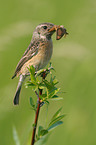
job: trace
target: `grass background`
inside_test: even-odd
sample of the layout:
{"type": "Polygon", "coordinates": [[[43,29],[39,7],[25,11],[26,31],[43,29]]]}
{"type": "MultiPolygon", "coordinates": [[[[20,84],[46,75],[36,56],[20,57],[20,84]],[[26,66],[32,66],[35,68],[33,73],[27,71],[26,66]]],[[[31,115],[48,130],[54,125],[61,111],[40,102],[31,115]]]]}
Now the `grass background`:
{"type": "MultiPolygon", "coordinates": [[[[15,68],[22,55],[28,46],[30,42],[34,28],[40,23],[45,22],[50,22],[56,24],[64,25],[70,35],[65,39],[62,38],[59,42],[55,40],[55,35],[53,36],[54,50],[52,59],[52,63],[56,71],[56,76],[60,82],[59,87],[67,93],[59,95],[64,97],[63,101],[55,102],[51,102],[49,108],[49,119],[55,111],[61,106],[63,106],[63,112],[67,114],[66,118],[64,120],[64,124],[53,131],[46,145],[59,145],[57,144],[64,145],[82,145],[91,145],[89,144],[96,145],[96,36],[96,0],[82,0],[78,1],[74,0],[58,0],[60,1],[52,0],[47,1],[43,0],[13,0],[0,1],[0,66],[0,145],[15,145],[13,137],[13,126],[15,126],[17,130],[20,139],[21,145],[26,145],[30,139],[30,135],[32,127],[32,122],[34,119],[34,113],[31,109],[29,103],[29,97],[34,95],[30,89],[25,89],[24,84],[22,89],[20,101],[20,105],[16,107],[13,106],[13,99],[18,79],[10,80],[15,70],[15,68]]],[[[45,122],[44,118],[46,114],[46,106],[41,109],[39,125],[44,124],[45,122]]]]}

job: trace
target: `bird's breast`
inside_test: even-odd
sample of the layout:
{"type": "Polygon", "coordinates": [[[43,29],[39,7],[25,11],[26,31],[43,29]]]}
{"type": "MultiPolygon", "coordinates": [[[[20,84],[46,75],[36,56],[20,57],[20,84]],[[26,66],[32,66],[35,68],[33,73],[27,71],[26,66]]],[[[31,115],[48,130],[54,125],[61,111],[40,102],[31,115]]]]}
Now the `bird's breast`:
{"type": "Polygon", "coordinates": [[[53,49],[52,40],[48,40],[46,41],[42,41],[40,42],[40,46],[38,52],[38,60],[40,60],[39,63],[40,61],[39,67],[38,65],[39,69],[40,69],[46,66],[50,60],[52,55],[53,49]]]}
{"type": "Polygon", "coordinates": [[[35,55],[23,65],[21,69],[19,74],[21,74],[26,75],[28,72],[28,67],[32,65],[35,67],[36,71],[37,71],[43,68],[47,65],[51,58],[53,49],[52,40],[48,40],[46,41],[41,41],[38,49],[38,53],[35,55]]]}

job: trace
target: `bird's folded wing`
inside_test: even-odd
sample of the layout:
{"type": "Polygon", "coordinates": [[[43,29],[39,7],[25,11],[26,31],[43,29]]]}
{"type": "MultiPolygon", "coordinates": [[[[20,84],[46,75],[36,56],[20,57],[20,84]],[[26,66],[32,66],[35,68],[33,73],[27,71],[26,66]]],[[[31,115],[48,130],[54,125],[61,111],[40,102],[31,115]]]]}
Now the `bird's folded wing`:
{"type": "Polygon", "coordinates": [[[30,44],[26,51],[24,53],[22,57],[17,65],[15,72],[12,78],[13,79],[17,74],[25,63],[35,55],[38,53],[39,44],[41,43],[38,42],[32,42],[34,43],[30,44]]]}

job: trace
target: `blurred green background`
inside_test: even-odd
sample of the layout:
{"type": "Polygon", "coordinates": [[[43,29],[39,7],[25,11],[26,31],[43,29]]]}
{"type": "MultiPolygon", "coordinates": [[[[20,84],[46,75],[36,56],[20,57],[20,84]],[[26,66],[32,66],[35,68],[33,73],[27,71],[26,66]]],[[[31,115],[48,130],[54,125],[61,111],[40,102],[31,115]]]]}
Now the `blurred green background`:
{"type": "MultiPolygon", "coordinates": [[[[21,144],[22,145],[26,145],[30,137],[32,127],[32,123],[34,119],[34,113],[31,109],[29,102],[29,97],[34,95],[30,89],[25,89],[24,84],[21,92],[20,105],[16,107],[13,104],[13,99],[17,85],[18,79],[10,80],[15,70],[15,68],[22,55],[28,46],[30,42],[34,28],[40,23],[45,22],[50,22],[56,24],[64,25],[70,35],[65,39],[63,38],[57,42],[55,39],[55,33],[53,37],[54,49],[52,60],[51,60],[56,72],[55,74],[60,82],[59,86],[60,86],[62,90],[66,92],[65,94],[60,94],[61,97],[64,97],[63,101],[50,102],[49,111],[49,119],[55,111],[60,107],[63,106],[63,112],[68,115],[63,119],[64,124],[55,129],[52,133],[46,144],[47,145],[59,145],[57,144],[64,145],[96,145],[96,36],[96,1],[94,0],[58,0],[60,1],[52,0],[47,1],[43,0],[8,0],[0,2],[0,63],[0,145],[15,145],[13,137],[13,128],[15,125],[21,144]]],[[[39,125],[44,124],[46,115],[46,104],[41,110],[39,125]]]]}

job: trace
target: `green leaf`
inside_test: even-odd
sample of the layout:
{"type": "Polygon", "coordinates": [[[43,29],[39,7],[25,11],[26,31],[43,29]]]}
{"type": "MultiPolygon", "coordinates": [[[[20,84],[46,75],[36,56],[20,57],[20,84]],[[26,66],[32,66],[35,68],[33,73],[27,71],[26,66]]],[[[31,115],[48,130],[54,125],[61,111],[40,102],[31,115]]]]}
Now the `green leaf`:
{"type": "Polygon", "coordinates": [[[61,97],[55,98],[51,97],[53,98],[49,98],[54,101],[62,100],[64,98],[61,97]]]}
{"type": "Polygon", "coordinates": [[[35,106],[34,103],[33,99],[32,98],[31,96],[30,98],[30,104],[33,108],[35,106]]]}
{"type": "Polygon", "coordinates": [[[29,69],[30,73],[34,75],[35,73],[35,69],[33,65],[29,66],[29,69]]]}
{"type": "Polygon", "coordinates": [[[49,66],[49,68],[52,67],[52,63],[50,61],[49,66]]]}
{"type": "Polygon", "coordinates": [[[53,96],[59,92],[60,88],[58,88],[54,87],[52,91],[51,89],[48,93],[48,98],[52,98],[53,96]]]}
{"type": "Polygon", "coordinates": [[[44,72],[44,69],[39,69],[41,70],[37,71],[35,76],[37,77],[37,76],[41,75],[42,72],[44,72]]]}
{"type": "Polygon", "coordinates": [[[30,98],[30,104],[32,108],[32,109],[36,111],[36,108],[33,100],[31,96],[30,98]]]}
{"type": "Polygon", "coordinates": [[[40,138],[40,139],[35,142],[35,145],[45,145],[47,141],[50,134],[51,133],[48,133],[46,134],[40,138]]]}
{"type": "Polygon", "coordinates": [[[55,85],[59,83],[59,82],[56,78],[55,80],[56,76],[55,75],[52,79],[52,75],[51,73],[50,82],[51,84],[55,85]]]}
{"type": "Polygon", "coordinates": [[[39,126],[38,131],[38,135],[39,137],[42,129],[43,131],[43,126],[39,126]]]}
{"type": "Polygon", "coordinates": [[[57,88],[52,84],[46,80],[42,81],[44,82],[47,88],[47,94],[48,98],[50,98],[56,94],[58,91],[59,93],[60,88],[57,88]]]}
{"type": "Polygon", "coordinates": [[[48,132],[49,131],[44,129],[40,131],[40,136],[43,136],[47,134],[48,132]]]}
{"type": "Polygon", "coordinates": [[[48,127],[52,126],[54,124],[62,119],[65,115],[60,115],[61,111],[62,108],[61,108],[58,110],[57,111],[53,116],[51,120],[51,122],[50,122],[48,127]]]}
{"type": "Polygon", "coordinates": [[[49,91],[53,89],[51,88],[54,88],[54,85],[53,85],[49,82],[47,80],[43,80],[43,81],[45,85],[49,91]]]}
{"type": "Polygon", "coordinates": [[[39,89],[43,89],[46,88],[46,85],[42,82],[38,84],[39,89]]]}
{"type": "Polygon", "coordinates": [[[52,131],[51,130],[56,128],[58,126],[64,123],[62,122],[64,121],[57,121],[57,122],[51,125],[48,129],[48,131],[52,131]]]}
{"type": "Polygon", "coordinates": [[[25,86],[26,88],[31,87],[37,86],[38,85],[34,84],[30,81],[29,81],[25,83],[25,86]]]}
{"type": "Polygon", "coordinates": [[[48,72],[49,74],[51,70],[55,71],[55,70],[52,66],[50,67],[47,69],[46,69],[48,72]]]}
{"type": "Polygon", "coordinates": [[[60,96],[55,95],[51,98],[58,98],[60,96]]]}
{"type": "Polygon", "coordinates": [[[54,100],[59,100],[63,99],[63,98],[56,95],[53,96],[49,99],[54,100]]]}
{"type": "Polygon", "coordinates": [[[61,108],[57,110],[57,111],[53,116],[51,120],[51,122],[56,118],[59,116],[60,116],[62,108],[61,106],[61,108]]]}
{"type": "Polygon", "coordinates": [[[32,86],[32,90],[34,91],[38,90],[38,86],[32,86]]]}
{"type": "Polygon", "coordinates": [[[33,83],[29,81],[25,83],[25,87],[28,88],[28,87],[32,87],[32,90],[35,91],[38,89],[38,84],[33,84],[33,83]]]}
{"type": "Polygon", "coordinates": [[[36,84],[36,79],[34,75],[32,74],[30,74],[31,80],[33,84],[36,84]]]}
{"type": "Polygon", "coordinates": [[[48,105],[49,105],[49,101],[46,100],[48,99],[44,100],[44,102],[48,105]]]}
{"type": "Polygon", "coordinates": [[[60,120],[66,116],[64,115],[62,115],[56,118],[52,121],[50,123],[48,127],[49,127],[60,120]]]}
{"type": "Polygon", "coordinates": [[[33,122],[32,127],[35,127],[35,124],[33,122]]]}
{"type": "Polygon", "coordinates": [[[36,133],[36,140],[39,140],[40,138],[36,133]]]}
{"type": "Polygon", "coordinates": [[[30,72],[31,82],[34,84],[36,84],[35,71],[35,70],[34,66],[30,66],[30,68],[28,68],[29,72],[30,72]]]}
{"type": "Polygon", "coordinates": [[[46,99],[45,98],[48,96],[45,94],[41,94],[43,95],[39,95],[39,96],[42,101],[46,99]]]}
{"type": "Polygon", "coordinates": [[[48,132],[49,131],[45,129],[41,126],[39,126],[38,130],[38,134],[36,138],[37,138],[38,141],[40,138],[42,138],[42,136],[46,135],[48,132]]]}
{"type": "Polygon", "coordinates": [[[56,79],[54,79],[53,82],[54,85],[58,84],[60,82],[56,79]]]}
{"type": "Polygon", "coordinates": [[[17,131],[15,127],[13,127],[13,138],[15,142],[16,145],[20,145],[20,142],[17,131]]]}

